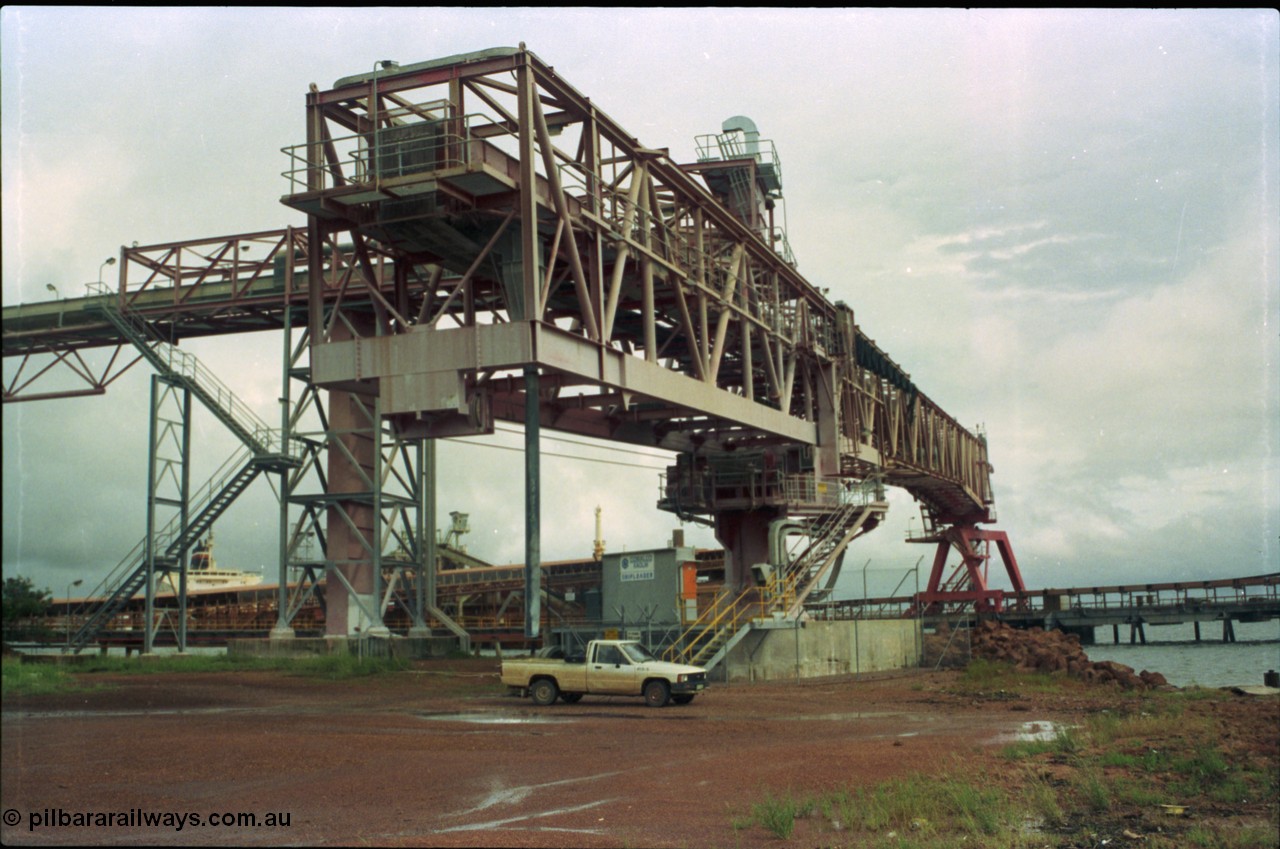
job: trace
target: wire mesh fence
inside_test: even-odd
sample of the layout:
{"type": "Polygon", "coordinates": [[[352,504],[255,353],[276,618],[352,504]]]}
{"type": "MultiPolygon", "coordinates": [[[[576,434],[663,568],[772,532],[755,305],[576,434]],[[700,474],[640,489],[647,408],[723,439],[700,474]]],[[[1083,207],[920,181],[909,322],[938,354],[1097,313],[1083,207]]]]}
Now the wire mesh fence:
{"type": "Polygon", "coordinates": [[[923,631],[921,666],[929,669],[958,668],[966,666],[972,658],[972,628],[970,618],[962,614],[938,619],[923,631]]]}

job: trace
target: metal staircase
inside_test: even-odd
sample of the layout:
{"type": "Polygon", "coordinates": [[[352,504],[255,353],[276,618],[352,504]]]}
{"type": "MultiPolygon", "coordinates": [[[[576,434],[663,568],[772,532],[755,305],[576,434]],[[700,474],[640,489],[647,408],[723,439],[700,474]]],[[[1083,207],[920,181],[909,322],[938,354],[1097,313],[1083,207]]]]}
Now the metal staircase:
{"type": "Polygon", "coordinates": [[[113,303],[105,302],[94,306],[150,362],[163,379],[191,393],[244,444],[187,500],[187,521],[184,528],[179,513],[157,531],[149,544],[145,536],[86,598],[103,600],[95,605],[86,604],[76,614],[84,619],[68,643],[70,651],[79,652],[90,643],[146,584],[152,565],[156,574],[180,568],[181,556],[203,535],[260,473],[267,470],[282,471],[300,463],[288,450],[280,430],[269,427],[192,355],[163,340],[141,316],[118,309],[113,303]]]}
{"type": "Polygon", "coordinates": [[[771,596],[779,601],[779,609],[790,619],[799,615],[807,598],[817,589],[819,583],[835,564],[853,539],[875,527],[884,511],[884,505],[875,503],[868,504],[851,503],[842,505],[840,509],[819,519],[810,534],[811,544],[782,571],[772,578],[776,585],[771,590],[771,596]]]}
{"type": "Polygon", "coordinates": [[[713,669],[756,624],[793,621],[801,614],[805,601],[854,538],[876,526],[886,507],[883,503],[849,503],[817,519],[810,533],[810,545],[782,568],[770,575],[763,584],[746,588],[734,596],[728,591],[719,594],[714,600],[665,653],[665,659],[713,669]]]}
{"type": "Polygon", "coordinates": [[[282,443],[280,430],[271,428],[194,356],[161,338],[146,320],[136,313],[120,310],[111,302],[105,301],[94,306],[153,366],[159,374],[190,392],[258,457],[288,459],[289,453],[282,443]]]}
{"type": "Polygon", "coordinates": [[[664,654],[666,660],[700,666],[710,670],[727,652],[730,642],[737,634],[739,639],[747,630],[741,626],[751,619],[762,614],[760,598],[761,588],[753,586],[743,590],[735,596],[728,590],[720,592],[711,603],[664,654]]]}
{"type": "MultiPolygon", "coordinates": [[[[210,529],[214,523],[262,470],[250,451],[242,447],[229,457],[207,482],[201,486],[191,504],[194,515],[183,532],[177,515],[156,533],[155,560],[157,571],[176,568],[181,554],[210,529]]],[[[86,595],[88,599],[103,599],[95,606],[87,603],[72,615],[85,618],[70,640],[70,649],[78,653],[96,637],[137,593],[144,589],[148,570],[147,555],[147,540],[145,535],[95,589],[86,595]]]]}

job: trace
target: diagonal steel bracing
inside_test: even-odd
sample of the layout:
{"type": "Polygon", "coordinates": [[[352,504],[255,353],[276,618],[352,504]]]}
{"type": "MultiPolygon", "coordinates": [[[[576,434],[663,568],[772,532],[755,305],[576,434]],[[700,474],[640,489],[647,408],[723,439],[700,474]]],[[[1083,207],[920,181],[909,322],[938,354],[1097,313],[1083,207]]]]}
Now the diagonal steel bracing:
{"type": "MultiPolygon", "coordinates": [[[[330,459],[323,491],[345,495],[306,515],[325,515],[328,567],[368,573],[381,548],[370,536],[378,520],[358,498],[375,458],[365,443],[489,433],[498,419],[523,423],[534,411],[542,427],[679,451],[660,506],[712,522],[730,537],[730,579],[745,588],[768,521],[808,508],[788,495],[787,479],[834,487],[871,478],[909,490],[940,524],[971,529],[993,520],[986,441],[948,417],[856,323],[853,309],[830,301],[798,272],[773,210],[781,202],[781,166],[774,149],[740,116],[698,142],[698,162],[680,164],[664,149],[645,146],[524,46],[489,50],[351,76],[307,95],[304,142],[287,149],[285,204],[307,215],[307,227],[121,250],[120,279],[111,296],[167,339],[294,325],[309,327],[312,380],[329,395],[330,459]],[[753,465],[784,470],[752,504],[715,485],[753,465]],[[377,425],[365,416],[366,436],[354,437],[357,409],[376,410],[377,425]],[[731,457],[746,458],[737,472],[712,466],[731,457]],[[350,523],[334,513],[343,501],[350,523]]],[[[79,300],[5,311],[4,355],[119,344],[122,332],[79,300]]]]}
{"type": "MultiPolygon", "coordinates": [[[[325,335],[313,339],[313,379],[321,386],[378,399],[379,413],[410,439],[491,433],[495,420],[528,421],[581,434],[675,450],[688,458],[669,472],[668,485],[685,488],[719,456],[758,451],[764,462],[793,466],[792,450],[807,452],[807,473],[833,486],[870,477],[910,490],[941,522],[969,526],[992,520],[986,442],[945,415],[856,324],[851,308],[830,302],[798,273],[771,213],[781,196],[781,168],[771,144],[760,142],[749,120],[737,118],[700,145],[700,162],[681,166],[665,151],[644,146],[524,47],[496,49],[345,78],[307,98],[307,143],[286,149],[292,164],[284,203],[308,215],[311,244],[309,286],[313,319],[325,314],[325,335]],[[358,279],[376,295],[369,304],[330,298],[322,281],[358,279]],[[344,263],[338,250],[326,264],[316,247],[321,238],[355,245],[356,265],[344,263]],[[372,254],[384,255],[396,268],[394,292],[378,289],[372,254]]],[[[731,584],[750,584],[749,560],[765,522],[798,507],[777,488],[749,507],[762,515],[730,522],[731,584]]],[[[714,496],[679,504],[681,515],[721,519],[739,507],[714,496]]],[[[539,517],[531,506],[525,525],[535,528],[539,517]]]]}

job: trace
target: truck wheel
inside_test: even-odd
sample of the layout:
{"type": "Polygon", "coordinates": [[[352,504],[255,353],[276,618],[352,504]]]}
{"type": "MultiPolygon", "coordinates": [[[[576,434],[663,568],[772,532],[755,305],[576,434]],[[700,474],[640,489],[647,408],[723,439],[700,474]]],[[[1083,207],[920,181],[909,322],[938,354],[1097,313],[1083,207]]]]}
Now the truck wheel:
{"type": "Polygon", "coordinates": [[[545,706],[553,704],[559,695],[559,690],[555,681],[547,678],[536,680],[529,689],[534,703],[541,706],[545,706]]]}
{"type": "Polygon", "coordinates": [[[649,707],[659,708],[665,706],[668,702],[670,698],[670,688],[666,681],[658,680],[651,680],[645,684],[643,691],[645,702],[649,707]]]}
{"type": "Polygon", "coordinates": [[[695,696],[691,694],[679,694],[672,696],[672,701],[677,705],[686,705],[692,702],[695,696]]]}
{"type": "Polygon", "coordinates": [[[583,695],[582,693],[571,693],[561,692],[560,697],[566,704],[573,704],[578,702],[582,699],[583,695]]]}

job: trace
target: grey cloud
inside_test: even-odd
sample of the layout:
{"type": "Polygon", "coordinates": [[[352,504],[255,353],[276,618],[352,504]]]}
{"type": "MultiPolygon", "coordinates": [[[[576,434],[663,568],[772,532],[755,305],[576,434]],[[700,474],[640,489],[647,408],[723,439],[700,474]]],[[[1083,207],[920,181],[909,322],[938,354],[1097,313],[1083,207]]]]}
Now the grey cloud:
{"type": "MultiPolygon", "coordinates": [[[[3,39],[5,301],[42,298],[45,285],[80,287],[119,246],[300,224],[278,201],[285,162],[278,148],[304,140],[303,93],[387,57],[410,61],[523,40],[642,141],[690,159],[694,134],[714,131],[729,114],[750,114],[780,144],[791,229],[803,274],[849,302],[866,328],[953,416],[990,429],[999,512],[1034,584],[1088,582],[1093,575],[1224,574],[1276,536],[1276,503],[1257,495],[1227,505],[1210,498],[1196,517],[1181,518],[1180,481],[1198,467],[1245,468],[1276,452],[1276,333],[1259,318],[1275,314],[1277,29],[1273,12],[925,10],[518,10],[168,9],[158,25],[152,10],[20,10],[22,29],[7,6],[3,39]],[[600,49],[599,31],[637,33],[600,49]],[[17,173],[40,177],[37,188],[14,183],[17,173]],[[42,201],[56,177],[57,209],[42,201]],[[1163,510],[1168,523],[1140,524],[1163,510]],[[1197,273],[1209,281],[1180,290],[1197,273]]],[[[146,382],[140,377],[91,402],[33,405],[22,421],[5,408],[5,568],[36,569],[56,589],[98,543],[118,558],[141,534],[146,382]]],[[[589,547],[594,503],[603,503],[610,547],[659,544],[675,523],[654,509],[657,473],[550,460],[546,556],[571,556],[589,547]]],[[[495,560],[521,560],[523,499],[509,451],[443,448],[440,509],[472,512],[476,553],[495,560]]],[[[250,568],[274,558],[273,495],[257,483],[219,533],[220,560],[250,568]]],[[[898,500],[888,526],[860,543],[849,562],[912,563],[920,552],[899,541],[914,505],[898,500]]],[[[210,342],[210,364],[238,390],[272,403],[278,379],[210,342]]],[[[226,450],[214,428],[199,455],[215,464],[226,450]]],[[[1258,473],[1277,490],[1274,463],[1258,473]]]]}

